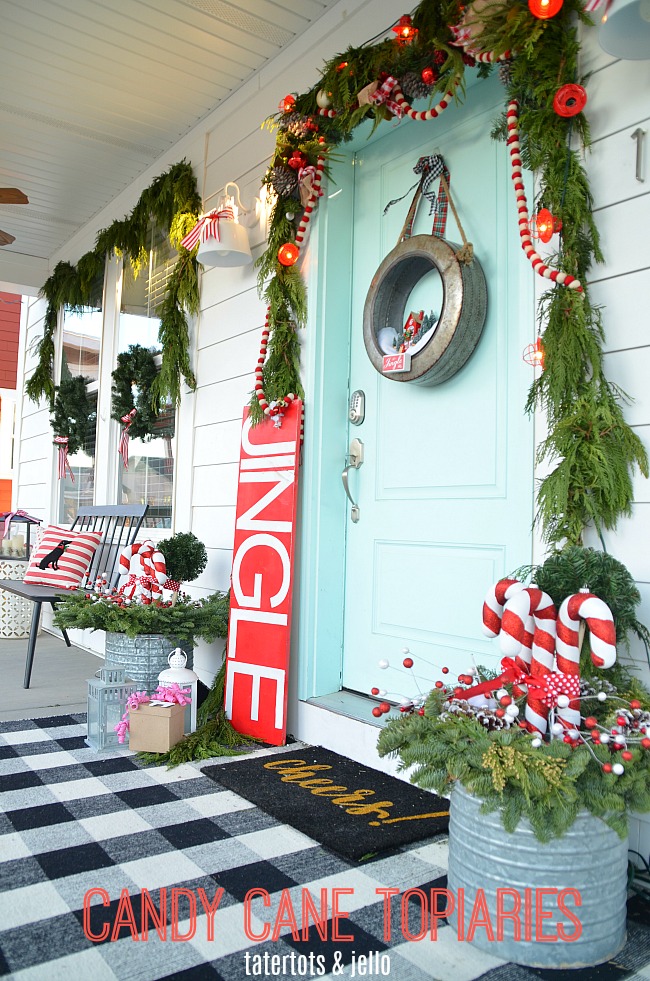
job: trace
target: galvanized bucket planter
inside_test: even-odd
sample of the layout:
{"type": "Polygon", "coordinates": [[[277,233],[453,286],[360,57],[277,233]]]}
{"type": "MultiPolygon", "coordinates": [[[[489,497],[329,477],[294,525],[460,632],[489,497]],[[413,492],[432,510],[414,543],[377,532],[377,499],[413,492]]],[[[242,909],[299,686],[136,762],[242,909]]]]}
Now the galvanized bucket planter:
{"type": "Polygon", "coordinates": [[[487,292],[485,276],[477,258],[469,264],[460,263],[457,257],[458,246],[434,235],[416,235],[399,243],[385,258],[374,275],[365,302],[363,318],[364,343],[372,365],[383,375],[383,354],[377,336],[385,327],[396,328],[403,326],[407,302],[414,287],[427,274],[436,268],[442,281],[443,302],[439,320],[430,341],[412,357],[410,370],[393,375],[384,375],[391,380],[429,386],[444,383],[460,370],[476,348],[485,323],[487,308],[487,292]]]}
{"type": "Polygon", "coordinates": [[[130,639],[126,634],[106,632],[105,661],[107,667],[119,667],[125,669],[128,677],[137,683],[139,689],[150,693],[157,687],[159,673],[168,668],[168,656],[175,648],[180,647],[184,650],[188,658],[187,666],[191,669],[193,660],[193,648],[175,638],[168,638],[161,635],[139,635],[130,639]]]}
{"type": "MultiPolygon", "coordinates": [[[[503,940],[490,941],[484,926],[476,929],[471,945],[505,960],[527,966],[562,969],[592,966],[611,959],[625,944],[628,839],[623,840],[602,821],[584,810],[566,835],[542,844],[535,836],[529,822],[522,820],[513,834],[505,831],[498,811],[480,814],[481,802],[457,784],[451,794],[448,887],[454,896],[463,895],[465,933],[478,889],[483,890],[491,922],[497,930],[497,889],[516,890],[522,899],[521,939],[515,939],[515,923],[503,918],[503,940]],[[576,940],[536,941],[536,889],[575,890],[580,894],[580,906],[568,899],[566,905],[581,923],[581,931],[576,940]],[[524,928],[524,900],[527,895],[532,901],[532,937],[526,940],[524,928]]],[[[557,935],[557,922],[563,923],[567,937],[576,935],[576,925],[557,908],[556,897],[547,892],[541,899],[543,911],[553,911],[553,918],[541,921],[542,936],[557,935]]],[[[504,909],[514,909],[514,897],[501,894],[504,909]]],[[[458,933],[458,912],[456,908],[448,921],[458,933]]]]}

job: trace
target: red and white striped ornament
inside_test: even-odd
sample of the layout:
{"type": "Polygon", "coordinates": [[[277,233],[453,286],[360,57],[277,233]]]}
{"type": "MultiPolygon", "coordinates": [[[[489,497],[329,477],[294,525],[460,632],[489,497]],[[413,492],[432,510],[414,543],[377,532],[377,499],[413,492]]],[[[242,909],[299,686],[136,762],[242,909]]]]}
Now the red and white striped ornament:
{"type": "Polygon", "coordinates": [[[552,269],[545,264],[533,247],[530,231],[530,221],[523,181],[518,125],[518,104],[516,100],[512,100],[508,105],[506,115],[508,135],[506,140],[511,159],[511,174],[514,186],[517,203],[519,231],[522,248],[534,269],[539,275],[580,293],[584,292],[580,281],[571,275],[562,271],[552,269]]]}

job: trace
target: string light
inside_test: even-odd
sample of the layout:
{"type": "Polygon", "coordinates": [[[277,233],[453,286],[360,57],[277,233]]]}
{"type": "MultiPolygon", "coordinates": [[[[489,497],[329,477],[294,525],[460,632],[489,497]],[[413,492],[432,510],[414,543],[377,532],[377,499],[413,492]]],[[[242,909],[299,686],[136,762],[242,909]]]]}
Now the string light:
{"type": "Polygon", "coordinates": [[[529,11],[538,19],[549,19],[555,16],[559,11],[563,5],[563,0],[528,0],[529,11]]]}
{"type": "Polygon", "coordinates": [[[398,22],[392,29],[396,36],[396,43],[400,46],[405,46],[411,44],[418,34],[418,29],[413,26],[410,15],[403,15],[398,22]]]}
{"type": "Polygon", "coordinates": [[[300,251],[298,246],[293,243],[285,243],[280,248],[278,252],[278,261],[284,266],[288,267],[294,265],[299,257],[300,251]]]}

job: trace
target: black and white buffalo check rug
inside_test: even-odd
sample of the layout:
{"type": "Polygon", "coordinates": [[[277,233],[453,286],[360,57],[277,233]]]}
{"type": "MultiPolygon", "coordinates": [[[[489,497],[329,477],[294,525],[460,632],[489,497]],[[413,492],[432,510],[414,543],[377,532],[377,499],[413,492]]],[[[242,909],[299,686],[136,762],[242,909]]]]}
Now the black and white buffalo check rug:
{"type": "Polygon", "coordinates": [[[3,812],[0,817],[0,975],[27,981],[98,981],[172,978],[184,981],[243,981],[247,977],[282,978],[390,977],[393,981],[534,981],[539,978],[569,981],[650,980],[650,925],[629,919],[627,944],[613,962],[585,971],[543,971],[519,967],[494,957],[458,940],[451,928],[441,923],[435,940],[405,941],[399,922],[399,895],[395,899],[391,935],[388,939],[382,890],[445,888],[446,841],[433,838],[359,864],[345,860],[227,789],[220,789],[192,763],[173,770],[139,767],[127,752],[98,754],[86,746],[84,716],[63,716],[33,721],[0,723],[0,789],[3,812]],[[301,934],[306,897],[311,897],[311,926],[305,941],[301,934]],[[340,919],[319,908],[323,889],[329,903],[336,896],[340,919]]]}

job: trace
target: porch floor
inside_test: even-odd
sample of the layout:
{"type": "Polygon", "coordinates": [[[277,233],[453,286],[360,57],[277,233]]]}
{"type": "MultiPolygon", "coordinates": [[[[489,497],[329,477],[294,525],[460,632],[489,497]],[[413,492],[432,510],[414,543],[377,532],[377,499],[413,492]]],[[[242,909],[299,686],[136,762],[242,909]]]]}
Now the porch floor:
{"type": "Polygon", "coordinates": [[[44,631],[37,639],[30,689],[23,689],[23,683],[27,646],[27,640],[0,639],[0,721],[32,719],[54,715],[85,712],[87,705],[87,681],[103,664],[103,659],[74,646],[68,648],[61,639],[44,631]]]}

